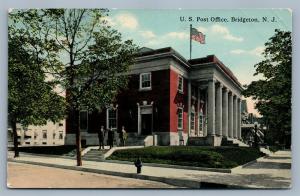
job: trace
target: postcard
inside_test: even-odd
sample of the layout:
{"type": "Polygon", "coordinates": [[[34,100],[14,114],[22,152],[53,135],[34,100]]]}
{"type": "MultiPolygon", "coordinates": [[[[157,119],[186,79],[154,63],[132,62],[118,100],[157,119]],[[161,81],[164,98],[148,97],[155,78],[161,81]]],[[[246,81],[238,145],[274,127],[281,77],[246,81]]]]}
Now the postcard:
{"type": "Polygon", "coordinates": [[[7,187],[12,188],[59,188],[194,189],[291,189],[291,131],[292,9],[174,9],[170,10],[124,9],[8,9],[8,128],[7,187]]]}

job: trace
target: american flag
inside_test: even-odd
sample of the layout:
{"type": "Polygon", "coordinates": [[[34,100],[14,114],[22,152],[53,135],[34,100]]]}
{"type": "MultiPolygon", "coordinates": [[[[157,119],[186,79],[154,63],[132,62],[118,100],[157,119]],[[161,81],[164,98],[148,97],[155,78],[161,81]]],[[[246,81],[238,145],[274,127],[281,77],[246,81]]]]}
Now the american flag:
{"type": "Polygon", "coordinates": [[[205,35],[201,32],[200,32],[196,29],[195,28],[191,28],[191,39],[196,41],[200,43],[201,44],[205,44],[205,35]]]}

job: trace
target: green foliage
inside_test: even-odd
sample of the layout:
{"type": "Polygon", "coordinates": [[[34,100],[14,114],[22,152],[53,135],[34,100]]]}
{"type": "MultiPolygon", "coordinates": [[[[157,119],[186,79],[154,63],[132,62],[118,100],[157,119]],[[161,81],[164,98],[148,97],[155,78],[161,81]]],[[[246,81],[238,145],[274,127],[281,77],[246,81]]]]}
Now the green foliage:
{"type": "Polygon", "coordinates": [[[257,158],[263,155],[257,149],[251,148],[222,147],[203,147],[181,146],[170,146],[166,147],[149,147],[137,149],[133,149],[121,150],[115,151],[108,159],[122,160],[134,162],[140,156],[143,162],[168,164],[190,166],[204,167],[215,168],[232,168],[242,164],[244,164],[257,158]]]}
{"type": "MultiPolygon", "coordinates": [[[[42,125],[47,123],[47,119],[54,122],[64,118],[64,109],[65,107],[64,98],[58,95],[53,91],[54,83],[46,80],[46,75],[43,68],[44,59],[42,57],[38,57],[37,51],[32,48],[28,47],[30,41],[35,42],[29,38],[24,38],[22,35],[22,31],[19,31],[10,25],[9,32],[8,73],[8,111],[10,122],[11,124],[19,123],[25,126],[30,124],[37,125],[42,125]]],[[[36,43],[36,47],[42,47],[40,43],[36,43]]]]}
{"type": "MultiPolygon", "coordinates": [[[[123,41],[120,33],[110,27],[104,17],[108,16],[108,10],[102,9],[43,9],[39,10],[16,10],[11,13],[9,22],[12,32],[15,28],[14,34],[25,40],[26,52],[28,52],[36,57],[36,64],[42,66],[42,70],[49,74],[52,78],[51,83],[60,85],[65,91],[67,101],[65,105],[70,118],[73,123],[70,128],[76,130],[77,156],[78,154],[77,164],[81,165],[80,153],[81,149],[80,144],[79,115],[79,111],[83,109],[88,110],[100,109],[113,102],[115,97],[120,89],[125,88],[127,84],[127,76],[123,74],[128,71],[130,65],[134,64],[134,58],[137,48],[130,40],[123,41]]],[[[34,107],[29,105],[28,108],[34,107]]]]}
{"type": "Polygon", "coordinates": [[[264,43],[266,48],[263,54],[265,59],[254,66],[256,67],[255,75],[262,74],[263,79],[257,81],[253,81],[250,85],[246,86],[246,89],[243,93],[246,98],[251,96],[257,101],[256,108],[264,118],[264,120],[268,127],[272,136],[272,142],[277,141],[284,143],[287,135],[290,135],[291,131],[291,85],[292,49],[291,32],[286,32],[278,30],[275,30],[275,35],[270,38],[268,42],[264,43]]]}

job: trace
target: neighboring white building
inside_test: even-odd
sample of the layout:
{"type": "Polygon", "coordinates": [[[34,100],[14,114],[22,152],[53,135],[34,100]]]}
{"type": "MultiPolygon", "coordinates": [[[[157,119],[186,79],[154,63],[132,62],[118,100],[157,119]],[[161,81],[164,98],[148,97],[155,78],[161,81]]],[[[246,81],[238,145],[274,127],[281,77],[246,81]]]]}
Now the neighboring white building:
{"type": "MultiPolygon", "coordinates": [[[[61,122],[55,123],[49,121],[46,125],[41,126],[37,126],[29,125],[28,127],[24,127],[19,124],[17,124],[17,126],[18,142],[20,146],[50,146],[63,145],[65,144],[64,139],[65,141],[65,120],[62,120],[61,122]]],[[[12,130],[13,129],[9,128],[8,141],[9,145],[13,144],[12,134],[12,130]]]]}

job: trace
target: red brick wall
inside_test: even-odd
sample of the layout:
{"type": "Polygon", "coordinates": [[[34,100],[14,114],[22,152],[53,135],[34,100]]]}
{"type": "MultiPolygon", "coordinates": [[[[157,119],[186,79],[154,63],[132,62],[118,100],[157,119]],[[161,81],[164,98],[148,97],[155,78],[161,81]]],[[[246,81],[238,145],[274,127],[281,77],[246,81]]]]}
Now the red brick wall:
{"type": "Polygon", "coordinates": [[[187,96],[188,98],[187,89],[187,81],[184,77],[184,84],[183,93],[178,92],[178,77],[180,75],[176,72],[172,70],[170,70],[170,118],[170,131],[173,132],[178,132],[177,128],[178,120],[177,113],[178,105],[183,105],[183,112],[184,110],[183,119],[183,129],[185,133],[187,133],[188,127],[188,105],[187,100],[188,102],[187,96]]]}
{"type": "MultiPolygon", "coordinates": [[[[118,120],[117,129],[121,130],[122,126],[125,126],[125,129],[129,132],[137,132],[138,128],[138,111],[137,102],[141,105],[143,104],[143,101],[147,101],[147,104],[150,104],[153,100],[153,132],[169,132],[170,128],[170,111],[169,107],[170,93],[170,70],[160,70],[151,72],[152,89],[148,91],[139,91],[139,74],[134,74],[129,76],[129,80],[127,88],[120,91],[116,98],[114,105],[118,104],[118,120]]],[[[95,110],[95,111],[89,114],[88,121],[88,132],[90,133],[97,132],[100,128],[102,124],[106,128],[106,110],[105,108],[100,112],[95,110]]],[[[75,133],[71,128],[72,121],[71,118],[66,118],[66,132],[69,133],[75,133]]]]}

